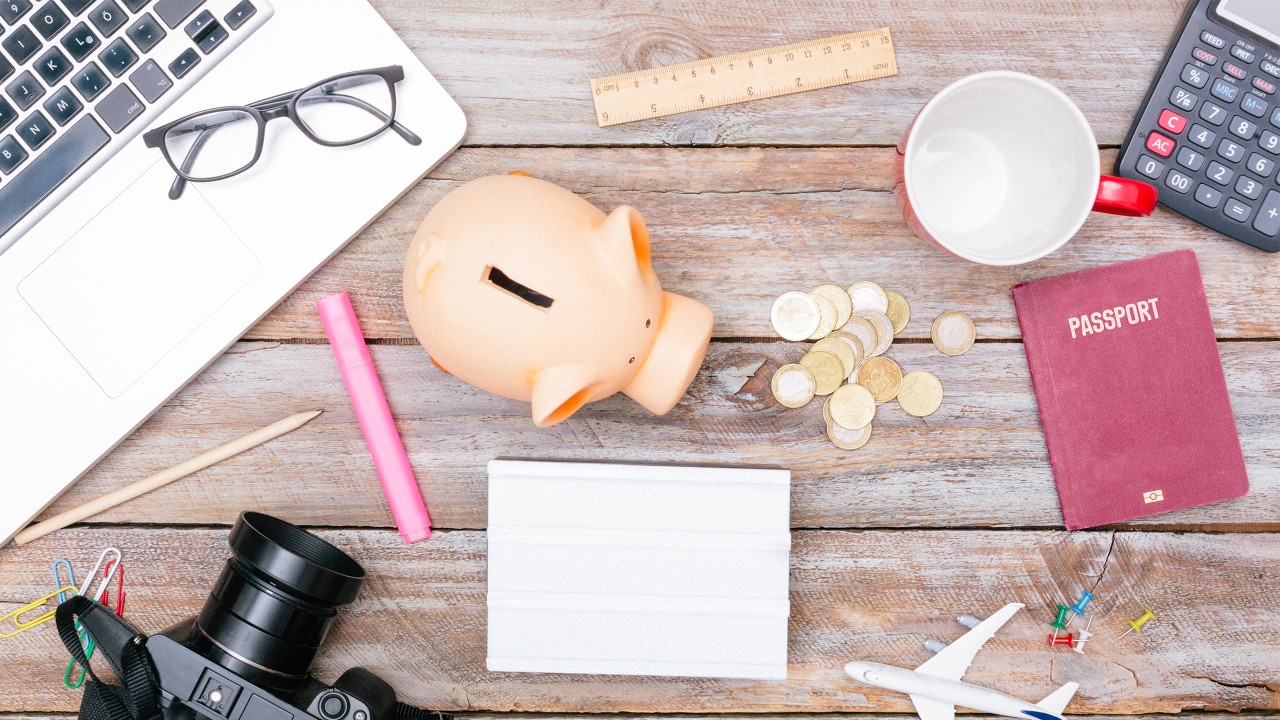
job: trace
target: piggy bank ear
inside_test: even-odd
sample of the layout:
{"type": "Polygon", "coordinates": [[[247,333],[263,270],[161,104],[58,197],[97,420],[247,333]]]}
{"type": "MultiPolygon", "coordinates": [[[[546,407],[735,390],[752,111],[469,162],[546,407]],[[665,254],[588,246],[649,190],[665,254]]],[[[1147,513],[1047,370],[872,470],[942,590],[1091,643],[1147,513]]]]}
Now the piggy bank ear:
{"type": "Polygon", "coordinates": [[[629,277],[636,274],[642,268],[647,270],[650,266],[650,241],[644,221],[640,213],[632,207],[624,205],[616,208],[608,216],[600,228],[602,249],[607,263],[621,277],[629,277]]]}
{"type": "Polygon", "coordinates": [[[590,396],[591,388],[595,381],[595,374],[590,368],[580,365],[561,365],[545,369],[537,373],[532,390],[531,398],[533,421],[537,427],[546,427],[556,424],[570,416],[584,405],[590,396]]]}
{"type": "Polygon", "coordinates": [[[415,287],[420,292],[425,290],[428,279],[434,270],[443,260],[444,244],[440,235],[435,232],[431,232],[423,237],[416,238],[413,256],[410,260],[413,262],[415,287]]]}

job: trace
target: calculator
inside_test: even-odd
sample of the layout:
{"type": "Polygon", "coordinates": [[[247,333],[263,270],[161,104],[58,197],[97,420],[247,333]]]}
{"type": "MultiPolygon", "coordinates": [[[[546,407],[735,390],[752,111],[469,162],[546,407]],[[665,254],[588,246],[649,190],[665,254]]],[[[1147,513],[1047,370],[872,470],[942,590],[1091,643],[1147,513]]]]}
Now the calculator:
{"type": "Polygon", "coordinates": [[[1153,82],[1117,158],[1117,175],[1156,184],[1162,205],[1219,232],[1268,252],[1280,251],[1280,104],[1276,95],[1280,77],[1280,3],[1275,0],[1196,0],[1192,5],[1153,82]]]}

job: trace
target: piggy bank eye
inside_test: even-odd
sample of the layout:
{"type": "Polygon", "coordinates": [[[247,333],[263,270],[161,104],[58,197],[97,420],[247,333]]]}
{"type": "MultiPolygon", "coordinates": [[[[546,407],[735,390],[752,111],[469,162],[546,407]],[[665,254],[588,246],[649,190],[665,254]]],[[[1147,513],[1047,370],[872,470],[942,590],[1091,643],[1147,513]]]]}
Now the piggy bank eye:
{"type": "Polygon", "coordinates": [[[511,278],[498,268],[490,266],[485,269],[484,279],[493,286],[505,291],[526,302],[540,308],[547,309],[554,303],[553,299],[511,278]]]}
{"type": "Polygon", "coordinates": [[[651,324],[651,319],[646,319],[646,328],[650,328],[651,324]]]}

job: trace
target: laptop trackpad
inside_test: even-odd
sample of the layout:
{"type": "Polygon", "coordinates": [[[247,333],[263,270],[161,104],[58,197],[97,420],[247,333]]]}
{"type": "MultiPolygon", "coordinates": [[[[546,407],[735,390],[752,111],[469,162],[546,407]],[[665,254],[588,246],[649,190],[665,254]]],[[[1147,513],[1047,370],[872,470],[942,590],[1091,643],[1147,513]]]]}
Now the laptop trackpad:
{"type": "Polygon", "coordinates": [[[168,200],[166,192],[175,175],[164,161],[158,161],[18,285],[20,294],[109,397],[118,397],[259,273],[261,264],[203,197],[189,186],[180,200],[168,200]],[[181,227],[180,234],[164,230],[181,227]]]}

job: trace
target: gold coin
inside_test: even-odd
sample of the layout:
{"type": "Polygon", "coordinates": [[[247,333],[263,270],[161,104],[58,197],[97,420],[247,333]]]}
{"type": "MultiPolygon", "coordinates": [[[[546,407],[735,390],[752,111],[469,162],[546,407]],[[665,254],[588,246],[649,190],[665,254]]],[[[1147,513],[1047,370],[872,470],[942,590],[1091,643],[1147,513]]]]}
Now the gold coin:
{"type": "Polygon", "coordinates": [[[828,426],[834,422],[831,415],[831,399],[834,395],[828,396],[823,405],[823,417],[824,421],[828,426]]]}
{"type": "Polygon", "coordinates": [[[880,357],[873,357],[864,362],[858,371],[857,384],[866,388],[874,397],[876,403],[883,403],[895,397],[898,393],[903,376],[899,365],[890,358],[880,357]]]}
{"type": "Polygon", "coordinates": [[[863,427],[870,423],[874,417],[876,409],[876,403],[871,391],[860,385],[842,385],[832,396],[829,402],[830,408],[829,412],[832,423],[849,430],[855,430],[863,427]]]}
{"type": "Polygon", "coordinates": [[[851,345],[838,338],[827,337],[814,344],[813,350],[830,352],[840,360],[842,367],[842,377],[845,377],[856,368],[858,359],[851,345]]]}
{"type": "Polygon", "coordinates": [[[897,400],[902,408],[907,414],[918,417],[924,417],[932,414],[937,411],[943,401],[943,388],[937,377],[927,371],[917,370],[906,374],[902,378],[897,396],[897,400]]]}
{"type": "Polygon", "coordinates": [[[812,291],[811,295],[826,297],[835,306],[837,313],[836,327],[842,327],[848,320],[852,311],[851,299],[845,289],[835,285],[825,284],[812,291]]]}
{"type": "Polygon", "coordinates": [[[973,321],[966,314],[956,311],[949,311],[941,314],[934,320],[931,331],[932,342],[938,350],[947,355],[958,355],[967,351],[975,341],[976,331],[973,321]]]}
{"type": "Polygon", "coordinates": [[[842,370],[841,361],[833,353],[822,351],[810,351],[801,359],[800,364],[811,372],[816,382],[815,394],[820,395],[828,395],[835,391],[842,384],[846,377],[842,370]]]}
{"type": "Polygon", "coordinates": [[[893,331],[896,336],[899,333],[905,328],[909,321],[910,315],[910,307],[904,296],[897,292],[889,289],[886,293],[888,300],[888,308],[885,312],[892,322],[893,331]]]}
{"type": "Polygon", "coordinates": [[[849,323],[844,326],[843,330],[855,336],[861,344],[863,351],[863,359],[872,355],[879,342],[879,332],[875,323],[867,318],[855,315],[850,319],[849,323]]]}
{"type": "Polygon", "coordinates": [[[795,292],[788,292],[776,299],[771,311],[771,322],[778,335],[789,341],[800,341],[808,339],[820,324],[821,314],[819,307],[812,297],[805,293],[795,292]]]}
{"type": "Polygon", "coordinates": [[[847,344],[853,350],[855,360],[849,375],[851,381],[858,367],[865,357],[864,350],[861,342],[854,334],[841,330],[837,330],[827,337],[839,339],[847,344]]]}
{"type": "Polygon", "coordinates": [[[774,374],[771,381],[771,390],[778,403],[789,408],[797,408],[802,407],[811,401],[815,395],[816,383],[814,376],[807,368],[797,364],[788,364],[780,367],[774,374]]]}
{"type": "Polygon", "coordinates": [[[877,344],[868,354],[872,356],[878,356],[887,351],[894,339],[893,323],[884,312],[869,308],[854,310],[854,316],[863,318],[871,322],[877,334],[877,344]]]}
{"type": "Polygon", "coordinates": [[[866,281],[860,281],[852,285],[848,290],[854,311],[868,308],[886,312],[888,304],[888,298],[883,288],[874,282],[866,281]]]}
{"type": "Polygon", "coordinates": [[[871,436],[872,424],[870,423],[861,428],[852,430],[842,427],[835,423],[828,423],[827,428],[828,437],[836,447],[846,450],[856,450],[865,445],[871,436]]]}
{"type": "Polygon", "coordinates": [[[819,309],[819,325],[811,334],[807,339],[812,340],[816,340],[824,337],[836,328],[837,312],[835,305],[828,299],[819,295],[811,295],[819,309]]]}

